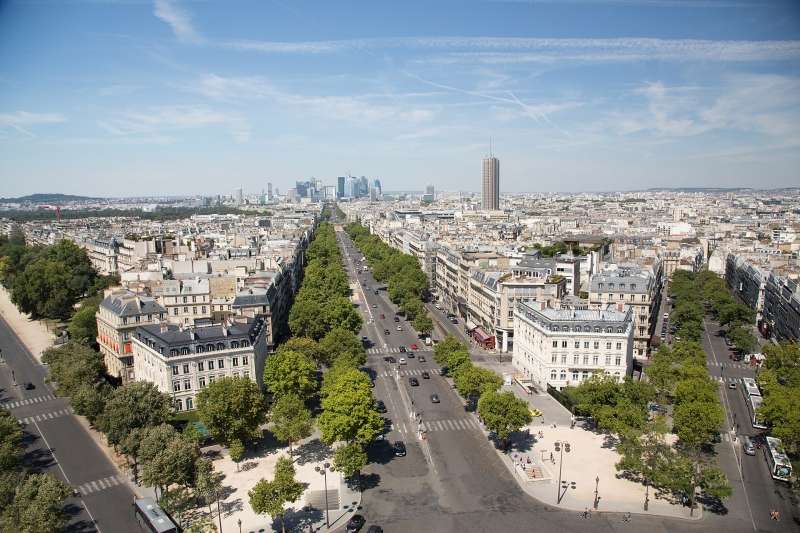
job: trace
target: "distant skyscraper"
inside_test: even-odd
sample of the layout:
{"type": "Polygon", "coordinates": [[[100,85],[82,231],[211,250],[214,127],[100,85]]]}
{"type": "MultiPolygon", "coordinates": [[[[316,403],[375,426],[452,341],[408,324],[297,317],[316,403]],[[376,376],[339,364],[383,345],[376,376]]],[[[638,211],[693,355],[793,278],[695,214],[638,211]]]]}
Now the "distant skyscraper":
{"type": "Polygon", "coordinates": [[[240,206],[243,204],[243,190],[244,189],[240,188],[236,190],[236,204],[240,206]]]}
{"type": "Polygon", "coordinates": [[[375,193],[377,197],[381,197],[382,195],[382,187],[381,183],[379,179],[374,179],[373,184],[373,188],[376,192],[375,193]]]}
{"type": "Polygon", "coordinates": [[[271,201],[273,199],[273,195],[272,184],[273,183],[269,182],[267,184],[267,201],[271,201]]]}
{"type": "Polygon", "coordinates": [[[425,193],[422,197],[423,202],[431,203],[434,201],[435,197],[435,189],[433,185],[429,185],[425,187],[427,188],[425,193]]]}
{"type": "Polygon", "coordinates": [[[345,185],[346,177],[340,175],[337,179],[337,198],[343,198],[345,195],[345,185]]]}
{"type": "Polygon", "coordinates": [[[482,209],[487,210],[499,210],[499,160],[493,156],[490,151],[490,157],[483,159],[482,166],[482,209]]]}

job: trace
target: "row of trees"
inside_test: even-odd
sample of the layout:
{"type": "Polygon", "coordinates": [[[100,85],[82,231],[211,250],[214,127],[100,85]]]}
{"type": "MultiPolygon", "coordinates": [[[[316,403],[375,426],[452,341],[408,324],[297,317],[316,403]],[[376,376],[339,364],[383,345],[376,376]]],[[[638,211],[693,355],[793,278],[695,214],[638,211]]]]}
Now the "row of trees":
{"type": "Polygon", "coordinates": [[[23,467],[22,460],[24,452],[22,428],[17,420],[7,410],[0,408],[0,531],[13,531],[23,533],[35,533],[47,531],[60,531],[66,525],[68,517],[64,510],[64,502],[71,493],[69,486],[51,475],[42,473],[32,473],[23,467]]]}
{"type": "Polygon", "coordinates": [[[405,254],[388,246],[377,236],[370,234],[368,229],[357,223],[351,223],[345,228],[348,234],[367,259],[372,270],[373,277],[378,281],[387,284],[387,290],[391,301],[399,306],[417,332],[423,335],[430,334],[433,329],[433,323],[423,303],[423,299],[426,295],[428,284],[427,277],[420,267],[419,263],[413,256],[405,254]]]}
{"type": "Polygon", "coordinates": [[[703,331],[703,319],[707,311],[712,313],[716,319],[726,330],[726,335],[739,352],[750,352],[758,345],[749,327],[754,321],[754,312],[748,307],[736,301],[728,289],[723,279],[711,271],[704,270],[697,273],[680,270],[673,274],[670,292],[674,300],[674,310],[671,317],[677,328],[676,334],[682,339],[694,341],[698,341],[703,331]]]}
{"type": "Polygon", "coordinates": [[[654,355],[647,371],[648,381],[635,381],[628,377],[621,383],[611,376],[598,373],[577,387],[564,391],[575,406],[575,413],[592,417],[597,427],[619,437],[617,449],[622,457],[616,468],[625,474],[659,490],[685,498],[694,506],[695,490],[698,486],[706,498],[724,499],[730,495],[731,489],[727,479],[706,451],[713,442],[723,421],[724,415],[718,396],[718,384],[711,379],[706,368],[704,351],[698,343],[686,340],[675,343],[672,347],[662,346],[654,355]],[[671,418],[649,413],[648,406],[654,399],[673,406],[671,418]],[[670,432],[677,435],[678,443],[674,447],[667,438],[670,432]]]}
{"type": "Polygon", "coordinates": [[[434,347],[434,360],[452,376],[457,391],[467,401],[468,407],[474,409],[477,405],[477,411],[487,429],[494,433],[505,446],[512,432],[518,431],[533,420],[529,405],[509,391],[501,392],[502,378],[490,370],[478,367],[472,364],[467,347],[450,334],[434,347]]]}
{"type": "Polygon", "coordinates": [[[780,344],[766,346],[763,351],[766,358],[763,366],[758,373],[757,379],[764,395],[764,399],[759,412],[761,417],[770,425],[772,435],[781,439],[787,452],[796,459],[800,451],[800,345],[796,342],[785,342],[780,344]]]}

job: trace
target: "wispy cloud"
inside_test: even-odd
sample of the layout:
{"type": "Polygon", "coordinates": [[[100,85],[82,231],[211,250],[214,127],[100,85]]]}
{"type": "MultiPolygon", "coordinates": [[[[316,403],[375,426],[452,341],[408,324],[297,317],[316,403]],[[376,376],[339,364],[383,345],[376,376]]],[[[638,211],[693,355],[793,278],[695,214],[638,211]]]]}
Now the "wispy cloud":
{"type": "Polygon", "coordinates": [[[128,137],[161,135],[165,131],[187,130],[211,126],[224,126],[229,130],[234,139],[240,142],[247,142],[250,138],[250,127],[246,120],[238,114],[221,112],[204,107],[176,106],[163,106],[148,109],[144,111],[132,111],[120,113],[110,119],[99,121],[98,125],[105,130],[115,135],[128,137]]]}
{"type": "MultiPolygon", "coordinates": [[[[251,100],[268,99],[276,102],[283,106],[291,106],[299,113],[363,124],[390,123],[398,126],[427,122],[435,116],[435,109],[401,102],[389,103],[378,103],[376,95],[305,95],[277,87],[268,80],[261,77],[226,77],[210,74],[185,87],[186,91],[194,92],[215,100],[230,102],[239,102],[251,100]]],[[[405,95],[393,95],[399,100],[403,100],[405,95]]],[[[385,100],[387,95],[381,95],[380,99],[385,100]]]]}
{"type": "Polygon", "coordinates": [[[66,117],[58,113],[35,113],[24,111],[16,111],[8,113],[0,113],[0,128],[10,128],[31,137],[36,137],[28,128],[35,125],[61,123],[66,121],[66,117]]]}
{"type": "Polygon", "coordinates": [[[185,42],[196,43],[202,42],[203,39],[193,26],[191,15],[177,4],[174,0],[155,0],[154,5],[154,15],[169,25],[176,37],[180,40],[185,42]]]}

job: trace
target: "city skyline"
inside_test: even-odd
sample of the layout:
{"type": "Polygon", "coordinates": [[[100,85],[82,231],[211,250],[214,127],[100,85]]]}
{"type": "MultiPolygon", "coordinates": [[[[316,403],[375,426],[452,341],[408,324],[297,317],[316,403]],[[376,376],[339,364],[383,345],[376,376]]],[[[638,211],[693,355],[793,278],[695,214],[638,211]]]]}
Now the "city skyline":
{"type": "Polygon", "coordinates": [[[0,71],[0,144],[2,196],[48,191],[125,196],[158,187],[170,194],[211,194],[221,180],[259,191],[268,180],[285,192],[296,180],[318,175],[329,184],[348,167],[362,175],[379,176],[388,190],[436,184],[441,190],[479,189],[475,161],[483,155],[487,136],[494,137],[498,157],[504,161],[504,192],[622,190],[690,186],[789,186],[800,182],[800,10],[793,2],[688,2],[612,1],[532,2],[404,3],[402,7],[365,5],[342,10],[325,4],[301,3],[291,7],[243,1],[234,11],[224,4],[160,0],[150,2],[7,2],[0,20],[0,71]]]}

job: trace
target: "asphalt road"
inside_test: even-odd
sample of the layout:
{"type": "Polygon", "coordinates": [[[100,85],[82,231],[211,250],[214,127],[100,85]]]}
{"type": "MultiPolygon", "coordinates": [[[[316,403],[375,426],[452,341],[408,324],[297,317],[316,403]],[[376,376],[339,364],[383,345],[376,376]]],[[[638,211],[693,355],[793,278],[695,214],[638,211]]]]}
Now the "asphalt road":
{"type": "Polygon", "coordinates": [[[96,531],[104,533],[139,532],[139,527],[132,513],[133,494],[118,471],[75,418],[66,399],[56,397],[44,381],[46,369],[37,363],[4,320],[0,319],[0,346],[5,362],[0,364],[0,403],[24,424],[26,450],[25,463],[34,470],[48,472],[71,485],[80,496],[68,498],[67,509],[70,519],[67,532],[85,532],[96,531]],[[28,391],[21,385],[28,381],[35,387],[28,391]]]}
{"type": "Polygon", "coordinates": [[[430,380],[419,377],[423,369],[437,369],[430,352],[417,350],[414,360],[407,357],[408,365],[389,364],[383,359],[390,354],[398,360],[403,354],[393,353],[401,345],[420,344],[416,334],[407,322],[401,321],[402,331],[396,331],[393,319],[396,309],[382,290],[374,294],[377,284],[368,272],[355,272],[354,266],[365,264],[345,233],[337,233],[358,306],[364,313],[365,325],[361,335],[369,337],[373,349],[369,350],[367,367],[376,378],[375,397],[385,402],[388,411],[384,416],[391,420],[391,431],[386,435],[389,442],[377,443],[370,449],[370,462],[364,473],[363,513],[368,519],[367,524],[379,524],[388,532],[587,531],[647,531],[651,533],[681,531],[752,531],[752,526],[740,520],[717,522],[705,520],[695,522],[649,517],[634,516],[630,522],[623,522],[620,514],[598,514],[587,520],[577,512],[558,510],[534,500],[521,490],[479,428],[469,421],[474,419],[445,380],[432,371],[430,380]],[[388,443],[403,440],[408,448],[406,457],[395,457],[388,443]],[[417,425],[412,413],[422,412],[422,424],[429,429],[424,440],[417,438],[417,425]],[[419,379],[419,386],[411,387],[407,380],[412,374],[419,379]],[[432,404],[429,396],[437,393],[442,403],[432,404]],[[427,358],[425,364],[417,361],[420,354],[427,358]]]}
{"type": "Polygon", "coordinates": [[[753,531],[775,531],[800,530],[800,519],[797,515],[796,506],[792,505],[787,485],[780,481],[772,480],[763,450],[757,450],[754,457],[743,453],[740,435],[756,436],[765,432],[753,427],[741,388],[741,377],[755,378],[755,370],[748,365],[731,359],[732,352],[726,345],[718,324],[706,319],[702,343],[707,356],[707,363],[710,375],[721,383],[722,400],[726,415],[724,438],[715,448],[720,464],[734,488],[733,496],[725,503],[730,515],[750,524],[753,531]],[[779,511],[782,517],[780,522],[770,520],[769,512],[773,509],[779,511]],[[730,383],[735,383],[736,389],[730,389],[730,383]],[[729,437],[734,434],[738,435],[735,440],[729,437]]]}

